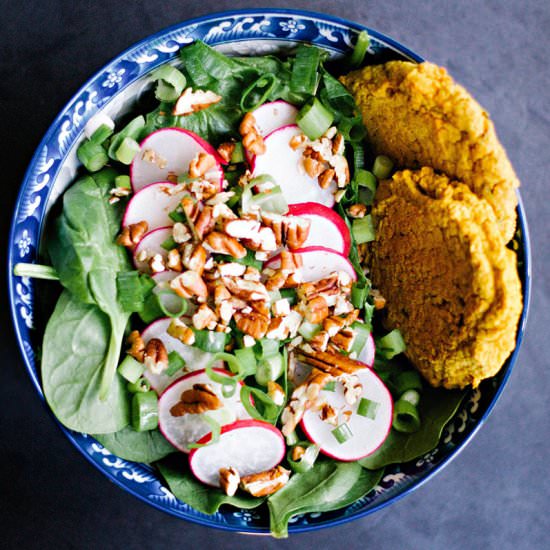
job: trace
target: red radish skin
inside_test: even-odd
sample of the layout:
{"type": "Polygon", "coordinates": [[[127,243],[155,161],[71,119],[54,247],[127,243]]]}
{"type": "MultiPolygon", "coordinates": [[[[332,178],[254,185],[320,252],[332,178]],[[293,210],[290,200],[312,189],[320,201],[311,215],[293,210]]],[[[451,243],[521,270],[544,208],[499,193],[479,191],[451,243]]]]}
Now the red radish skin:
{"type": "MultiPolygon", "coordinates": [[[[347,462],[355,461],[370,455],[380,447],[387,437],[391,429],[393,414],[393,402],[390,392],[372,369],[366,368],[356,373],[363,387],[363,393],[352,407],[346,404],[345,409],[354,411],[348,423],[354,436],[344,443],[339,443],[331,432],[335,426],[321,420],[319,416],[319,410],[313,408],[306,411],[300,423],[302,429],[307,438],[320,447],[320,452],[333,459],[347,462]],[[382,404],[378,410],[375,421],[356,414],[357,406],[362,396],[382,404]]],[[[337,383],[335,392],[323,391],[320,396],[337,411],[345,403],[341,386],[337,383]]],[[[343,419],[339,419],[339,423],[343,424],[343,419]]]]}
{"type": "Polygon", "coordinates": [[[293,204],[289,206],[289,214],[296,216],[303,217],[311,221],[310,232],[308,238],[304,243],[304,247],[321,246],[332,249],[347,257],[351,247],[351,238],[349,228],[341,217],[332,209],[318,203],[309,202],[303,203],[293,204]]]}
{"type": "Polygon", "coordinates": [[[123,227],[142,221],[146,221],[150,230],[162,227],[173,225],[174,221],[169,217],[169,213],[177,208],[182,198],[189,193],[183,189],[179,192],[172,192],[176,188],[176,184],[169,182],[158,182],[147,185],[134,194],[128,203],[123,217],[122,224],[123,227]]]}
{"type": "Polygon", "coordinates": [[[262,155],[257,155],[250,163],[253,176],[264,174],[270,175],[281,188],[283,194],[288,204],[295,204],[299,202],[316,202],[331,208],[334,204],[334,193],[336,188],[334,183],[325,190],[320,187],[316,178],[310,177],[303,168],[302,155],[302,149],[293,150],[289,144],[292,137],[303,133],[297,125],[289,125],[276,129],[264,138],[266,150],[262,155]]]}
{"type": "MultiPolygon", "coordinates": [[[[243,476],[262,472],[274,468],[284,459],[286,448],[284,438],[279,430],[274,426],[266,422],[257,420],[239,420],[222,427],[219,441],[210,445],[192,450],[189,455],[190,468],[197,479],[210,486],[219,487],[219,469],[223,467],[234,467],[243,476]]],[[[211,440],[211,432],[196,442],[203,445],[211,440]]]]}
{"type": "MultiPolygon", "coordinates": [[[[190,450],[187,446],[205,436],[208,437],[211,427],[199,414],[186,414],[180,417],[171,416],[170,410],[181,398],[181,394],[185,391],[192,388],[194,384],[208,384],[215,392],[226,408],[232,410],[233,418],[242,419],[249,419],[250,417],[240,402],[240,393],[238,389],[232,397],[224,397],[221,391],[221,385],[211,380],[203,368],[180,377],[164,390],[160,396],[158,404],[159,428],[167,440],[177,449],[187,454],[190,450]]],[[[219,368],[212,369],[219,374],[225,375],[229,378],[233,376],[232,372],[219,368]]]]}
{"type": "MultiPolygon", "coordinates": [[[[167,330],[173,319],[166,317],[155,321],[147,326],[143,331],[141,335],[146,345],[151,338],[157,338],[162,341],[168,353],[172,351],[178,352],[186,362],[186,369],[194,372],[203,369],[211,362],[213,355],[209,353],[192,346],[188,346],[168,334],[167,330]]],[[[171,376],[164,374],[155,374],[146,369],[144,375],[148,380],[155,391],[160,394],[170,385],[176,380],[182,376],[182,370],[171,376]]],[[[215,366],[222,367],[224,362],[220,361],[215,366]]],[[[188,325],[191,325],[190,319],[184,318],[188,325]]]]}
{"type": "Polygon", "coordinates": [[[203,152],[213,155],[216,159],[219,176],[220,191],[223,187],[223,171],[220,165],[225,163],[213,146],[194,133],[182,128],[163,128],[152,133],[141,142],[139,150],[130,167],[130,177],[133,190],[135,192],[152,183],[166,180],[171,173],[179,175],[187,172],[191,161],[198,153],[203,152]],[[143,160],[143,153],[148,149],[154,151],[166,161],[166,165],[161,168],[156,164],[143,160]]]}
{"type": "Polygon", "coordinates": [[[153,229],[153,230],[145,234],[136,246],[133,255],[133,261],[136,269],[142,272],[150,274],[151,272],[148,264],[148,260],[144,261],[137,260],[141,251],[145,250],[149,258],[156,254],[160,254],[166,261],[168,251],[161,247],[162,243],[172,236],[172,226],[153,229]]]}
{"type": "MultiPolygon", "coordinates": [[[[312,282],[329,276],[332,272],[339,271],[345,271],[354,282],[357,278],[356,273],[352,265],[347,258],[331,249],[319,246],[315,246],[294,250],[293,253],[302,255],[303,265],[301,269],[304,280],[304,282],[312,282]]],[[[280,254],[266,262],[265,266],[276,270],[280,265],[280,254]]]]}
{"type": "Polygon", "coordinates": [[[282,100],[279,100],[271,102],[265,103],[253,110],[251,114],[255,117],[257,127],[261,135],[265,137],[277,129],[287,126],[296,124],[296,117],[298,113],[298,109],[294,105],[282,100]]]}

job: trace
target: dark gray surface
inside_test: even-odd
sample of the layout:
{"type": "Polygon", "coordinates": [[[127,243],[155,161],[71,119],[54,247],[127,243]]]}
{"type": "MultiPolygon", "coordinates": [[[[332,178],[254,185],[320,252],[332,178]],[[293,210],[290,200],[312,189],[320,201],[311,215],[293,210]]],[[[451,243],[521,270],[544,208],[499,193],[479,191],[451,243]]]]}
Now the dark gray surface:
{"type": "Polygon", "coordinates": [[[286,542],[222,533],[177,520],[146,505],[120,490],[89,465],[62,435],[35,395],[16,347],[4,293],[2,312],[2,412],[0,419],[0,545],[9,548],[162,548],[209,545],[218,548],[286,547],[299,548],[496,548],[527,549],[548,547],[550,496],[548,457],[550,453],[548,351],[550,295],[549,243],[550,73],[547,54],[550,50],[550,3],[542,0],[514,1],[339,1],[262,3],[237,1],[143,1],[121,2],[66,1],[2,2],[0,34],[0,131],[2,167],[1,230],[5,242],[16,193],[31,155],[53,118],[82,83],[101,66],[132,43],[178,21],[218,10],[260,6],[308,8],[352,19],[386,33],[438,64],[445,65],[456,79],[468,88],[489,112],[521,180],[533,246],[533,301],[524,345],[508,386],[490,418],[468,447],[446,469],[418,491],[373,516],[337,528],[296,536],[286,542]]]}

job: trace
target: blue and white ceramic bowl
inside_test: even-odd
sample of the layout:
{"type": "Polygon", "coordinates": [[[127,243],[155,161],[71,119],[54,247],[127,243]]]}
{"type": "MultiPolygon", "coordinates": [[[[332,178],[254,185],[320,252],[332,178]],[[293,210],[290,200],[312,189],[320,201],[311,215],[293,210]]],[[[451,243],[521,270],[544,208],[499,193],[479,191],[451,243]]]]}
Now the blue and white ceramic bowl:
{"type": "MultiPolygon", "coordinates": [[[[199,38],[228,55],[267,54],[289,49],[301,41],[327,49],[334,57],[349,52],[363,26],[321,14],[284,10],[248,10],[221,13],[182,23],[143,40],[120,55],[90,79],[77,93],[55,120],[42,141],[27,171],[16,205],[9,244],[9,294],[16,333],[26,367],[40,397],[44,401],[36,358],[37,335],[33,335],[34,288],[31,279],[12,276],[13,265],[18,262],[32,262],[36,260],[45,219],[50,207],[73,180],[78,166],[76,153],[86,122],[100,110],[115,119],[129,111],[140,94],[149,86],[148,76],[157,66],[176,58],[179,48],[199,38]]],[[[530,277],[530,252],[524,211],[520,200],[518,211],[521,235],[520,272],[524,286],[524,309],[519,328],[516,349],[497,377],[482,384],[480,389],[472,391],[455,417],[447,427],[438,448],[418,460],[389,468],[378,486],[365,497],[344,509],[328,513],[314,513],[297,516],[291,521],[290,532],[302,532],[339,524],[365,516],[397,500],[425,482],[446,465],[470,440],[487,417],[501,393],[516,360],[524,329],[529,299],[530,277]]],[[[211,527],[250,533],[268,532],[268,517],[261,512],[230,509],[209,516],[199,513],[175,498],[151,467],[125,461],[111,454],[90,436],[74,433],[61,427],[66,435],[85,457],[116,484],[149,504],[178,517],[211,527]]],[[[368,28],[371,39],[369,54],[376,63],[396,58],[422,62],[420,57],[393,40],[368,28]]]]}

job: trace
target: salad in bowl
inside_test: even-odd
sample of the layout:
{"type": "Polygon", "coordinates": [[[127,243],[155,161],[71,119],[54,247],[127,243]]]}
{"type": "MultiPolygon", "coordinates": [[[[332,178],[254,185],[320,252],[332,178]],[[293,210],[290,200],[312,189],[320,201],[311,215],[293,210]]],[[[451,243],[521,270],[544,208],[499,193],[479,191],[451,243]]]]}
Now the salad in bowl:
{"type": "Polygon", "coordinates": [[[392,158],[369,149],[368,128],[354,96],[338,77],[369,62],[369,32],[361,31],[347,56],[335,58],[312,44],[298,44],[278,55],[225,55],[198,38],[178,48],[171,62],[157,65],[123,116],[114,117],[101,110],[86,120],[83,134],[73,152],[82,166],[51,212],[42,240],[42,263],[17,263],[14,276],[58,280],[62,290],[45,324],[40,355],[40,386],[48,406],[65,429],[79,435],[98,456],[113,453],[123,464],[138,463],[157,488],[156,506],[165,499],[184,512],[183,517],[218,518],[247,509],[256,527],[283,538],[307,515],[323,518],[392,498],[393,481],[406,478],[411,464],[419,464],[455,447],[448,424],[462,406],[474,412],[481,398],[479,390],[433,388],[407,358],[407,335],[385,323],[386,298],[370,280],[369,257],[378,229],[375,207],[383,184],[397,171],[392,158]]]}

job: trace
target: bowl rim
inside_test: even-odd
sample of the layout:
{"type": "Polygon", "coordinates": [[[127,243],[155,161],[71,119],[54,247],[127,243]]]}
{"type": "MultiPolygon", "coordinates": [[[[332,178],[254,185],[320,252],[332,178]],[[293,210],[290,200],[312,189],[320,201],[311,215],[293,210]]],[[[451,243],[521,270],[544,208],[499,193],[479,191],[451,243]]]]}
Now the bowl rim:
{"type": "MultiPolygon", "coordinates": [[[[50,140],[60,122],[84,91],[113,63],[124,58],[129,53],[165,35],[184,27],[216,20],[224,17],[270,15],[288,15],[292,17],[304,17],[317,19],[359,32],[365,30],[373,37],[389,45],[399,52],[420,63],[424,58],[392,38],[367,26],[336,16],[308,10],[273,8],[218,11],[194,18],[184,20],[155,32],[134,43],[102,65],[80,86],[53,120],[37,146],[24,174],[15,203],[9,235],[7,271],[10,312],[16,338],[23,362],[40,399],[54,422],[83,456],[97,469],[98,465],[74,438],[72,432],[61,424],[47,405],[38,376],[34,371],[24,346],[24,342],[17,319],[16,304],[14,298],[14,282],[13,268],[16,262],[11,244],[15,242],[18,211],[28,187],[31,175],[43,148],[50,140]]],[[[489,417],[509,380],[519,354],[524,335],[531,300],[532,266],[530,236],[524,207],[520,192],[516,189],[518,222],[523,252],[523,265],[518,268],[522,282],[523,309],[518,323],[515,348],[507,360],[507,365],[499,385],[485,411],[465,438],[443,459],[434,467],[417,478],[413,484],[386,500],[367,508],[355,511],[344,517],[303,525],[289,525],[289,533],[307,532],[340,525],[369,515],[403,498],[422,486],[457,457],[470,442],[489,417]]],[[[218,522],[214,516],[189,516],[184,518],[176,511],[148,498],[124,484],[108,469],[101,469],[101,473],[125,491],[149,505],[168,514],[200,525],[246,534],[270,534],[269,528],[249,527],[244,531],[239,527],[218,522]]],[[[40,221],[40,230],[43,223],[43,217],[40,221]]]]}

